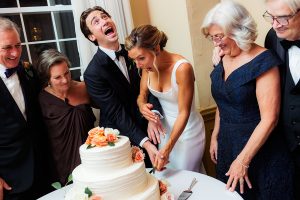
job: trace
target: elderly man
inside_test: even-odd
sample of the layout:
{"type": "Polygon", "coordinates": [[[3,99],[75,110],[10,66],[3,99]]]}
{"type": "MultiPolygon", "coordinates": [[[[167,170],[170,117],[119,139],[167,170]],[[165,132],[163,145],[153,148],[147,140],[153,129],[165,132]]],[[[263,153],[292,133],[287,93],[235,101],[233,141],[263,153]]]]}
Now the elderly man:
{"type": "Polygon", "coordinates": [[[266,37],[265,44],[266,47],[275,51],[278,55],[282,59],[283,63],[280,67],[281,73],[281,83],[282,95],[281,114],[279,123],[286,137],[289,148],[292,153],[292,156],[296,167],[295,174],[296,172],[294,188],[295,186],[296,199],[300,199],[300,123],[300,67],[300,33],[299,29],[300,25],[300,0],[266,0],[266,7],[267,9],[263,16],[266,20],[272,24],[272,28],[268,33],[266,37]]]}
{"type": "Polygon", "coordinates": [[[0,17],[0,93],[0,200],[16,200],[33,199],[37,197],[32,194],[42,192],[41,186],[44,184],[38,183],[39,191],[32,188],[35,178],[35,172],[39,167],[35,162],[37,158],[35,152],[42,153],[41,149],[36,152],[34,147],[41,141],[37,141],[43,133],[40,121],[41,117],[38,106],[37,97],[35,89],[36,83],[32,73],[25,70],[24,65],[20,62],[20,58],[22,50],[20,38],[19,29],[13,22],[5,18],[0,17]]]}

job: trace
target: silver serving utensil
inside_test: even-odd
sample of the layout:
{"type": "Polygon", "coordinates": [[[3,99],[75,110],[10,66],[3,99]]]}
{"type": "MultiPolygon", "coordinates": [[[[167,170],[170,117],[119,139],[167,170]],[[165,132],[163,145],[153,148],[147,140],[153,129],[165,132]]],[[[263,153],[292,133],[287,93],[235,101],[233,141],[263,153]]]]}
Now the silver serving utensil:
{"type": "Polygon", "coordinates": [[[192,193],[192,189],[197,182],[197,179],[195,178],[194,177],[188,189],[183,191],[180,195],[178,199],[179,200],[185,200],[187,199],[191,196],[193,192],[192,193]]]}

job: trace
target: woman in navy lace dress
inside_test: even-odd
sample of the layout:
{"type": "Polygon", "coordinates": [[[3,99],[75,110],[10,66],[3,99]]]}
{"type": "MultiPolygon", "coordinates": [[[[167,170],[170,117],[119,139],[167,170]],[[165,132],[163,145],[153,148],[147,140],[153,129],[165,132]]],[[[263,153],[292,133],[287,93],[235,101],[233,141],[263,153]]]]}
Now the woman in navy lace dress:
{"type": "Polygon", "coordinates": [[[218,4],[206,15],[202,27],[202,31],[206,37],[212,39],[214,45],[218,52],[218,56],[222,58],[216,65],[211,74],[212,86],[212,94],[217,104],[215,125],[211,141],[210,152],[212,160],[216,163],[217,178],[227,184],[226,188],[232,191],[237,190],[244,199],[268,199],[272,200],[293,199],[292,188],[292,165],[282,134],[276,130],[276,126],[280,107],[280,88],[279,71],[277,65],[281,62],[270,51],[254,43],[257,35],[255,22],[245,8],[234,2],[226,1],[218,4]]]}

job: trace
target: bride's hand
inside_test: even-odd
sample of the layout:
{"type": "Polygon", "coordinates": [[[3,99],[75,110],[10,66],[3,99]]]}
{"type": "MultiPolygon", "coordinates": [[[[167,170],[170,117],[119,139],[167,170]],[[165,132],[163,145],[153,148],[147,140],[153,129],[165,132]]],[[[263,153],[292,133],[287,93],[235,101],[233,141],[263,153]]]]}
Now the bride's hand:
{"type": "Polygon", "coordinates": [[[140,105],[139,109],[141,114],[149,121],[151,121],[155,123],[157,122],[158,116],[153,112],[151,110],[153,107],[153,105],[149,103],[145,103],[145,104],[140,105]]]}
{"type": "Polygon", "coordinates": [[[163,148],[158,151],[160,152],[156,155],[155,159],[155,163],[154,165],[157,170],[160,171],[164,170],[166,168],[165,165],[167,165],[169,162],[169,155],[171,150],[170,150],[164,146],[163,148]]]}
{"type": "Polygon", "coordinates": [[[155,124],[153,121],[150,121],[148,122],[148,126],[147,130],[148,136],[151,142],[152,140],[154,144],[157,144],[161,142],[160,138],[161,136],[165,137],[165,131],[163,127],[160,119],[159,118],[155,124]]]}

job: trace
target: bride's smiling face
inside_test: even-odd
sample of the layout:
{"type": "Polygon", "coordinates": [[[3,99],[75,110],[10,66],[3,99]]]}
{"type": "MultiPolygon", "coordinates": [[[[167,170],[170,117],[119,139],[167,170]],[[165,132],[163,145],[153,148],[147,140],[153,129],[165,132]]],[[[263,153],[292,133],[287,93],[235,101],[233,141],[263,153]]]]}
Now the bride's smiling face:
{"type": "Polygon", "coordinates": [[[137,68],[145,69],[147,71],[154,71],[155,69],[153,64],[155,59],[155,55],[154,51],[148,49],[136,47],[135,47],[128,51],[128,53],[129,57],[133,59],[135,61],[137,68]]]}

